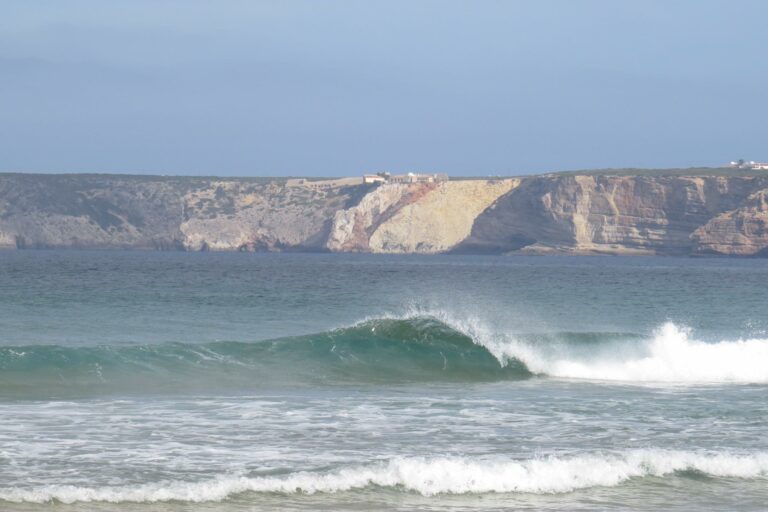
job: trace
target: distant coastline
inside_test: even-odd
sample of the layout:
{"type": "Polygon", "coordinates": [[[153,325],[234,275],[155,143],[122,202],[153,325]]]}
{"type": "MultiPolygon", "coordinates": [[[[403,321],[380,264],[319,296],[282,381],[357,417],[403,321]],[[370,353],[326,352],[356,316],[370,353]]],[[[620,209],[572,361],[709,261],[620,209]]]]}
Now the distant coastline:
{"type": "Polygon", "coordinates": [[[332,178],[302,177],[213,177],[107,174],[0,174],[0,248],[9,250],[33,248],[255,251],[363,252],[405,254],[474,253],[768,256],[768,170],[725,167],[678,169],[598,169],[523,176],[470,177],[404,178],[387,181],[370,177],[332,178]]]}

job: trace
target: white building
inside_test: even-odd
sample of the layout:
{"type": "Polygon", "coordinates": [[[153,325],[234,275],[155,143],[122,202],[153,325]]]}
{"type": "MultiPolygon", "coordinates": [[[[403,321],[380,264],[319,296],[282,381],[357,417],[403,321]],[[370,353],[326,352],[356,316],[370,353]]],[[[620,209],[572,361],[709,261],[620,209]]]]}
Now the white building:
{"type": "Polygon", "coordinates": [[[768,162],[747,161],[741,160],[730,162],[729,167],[742,169],[761,170],[768,170],[768,162]]]}
{"type": "Polygon", "coordinates": [[[363,183],[366,184],[385,183],[386,179],[382,176],[375,174],[367,174],[363,175],[363,183]]]}
{"type": "Polygon", "coordinates": [[[391,183],[429,183],[447,181],[449,177],[445,174],[422,174],[409,172],[408,174],[391,176],[388,181],[391,183]]]}

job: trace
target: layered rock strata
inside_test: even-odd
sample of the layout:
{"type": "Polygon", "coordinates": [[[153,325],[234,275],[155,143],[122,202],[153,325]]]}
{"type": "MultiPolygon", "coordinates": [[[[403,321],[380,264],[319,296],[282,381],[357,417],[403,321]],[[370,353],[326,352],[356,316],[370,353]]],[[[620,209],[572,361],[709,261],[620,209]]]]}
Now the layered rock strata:
{"type": "Polygon", "coordinates": [[[532,176],[523,178],[460,180],[436,183],[365,185],[358,179],[312,181],[303,179],[158,177],[154,176],[0,174],[0,249],[57,248],[258,251],[313,251],[433,254],[451,252],[478,253],[636,254],[768,256],[768,174],[741,175],[716,171],[688,175],[679,170],[673,173],[593,173],[532,176]]]}

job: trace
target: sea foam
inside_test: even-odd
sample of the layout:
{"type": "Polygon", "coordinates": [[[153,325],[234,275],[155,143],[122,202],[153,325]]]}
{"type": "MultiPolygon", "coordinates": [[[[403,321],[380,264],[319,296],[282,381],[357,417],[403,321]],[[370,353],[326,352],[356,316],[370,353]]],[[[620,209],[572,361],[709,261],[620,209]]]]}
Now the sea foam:
{"type": "Polygon", "coordinates": [[[641,357],[613,358],[596,358],[590,361],[559,359],[549,360],[533,357],[523,359],[529,370],[559,377],[616,381],[684,383],[763,383],[768,382],[768,340],[760,339],[725,341],[710,343],[690,339],[690,332],[671,323],[667,323],[657,330],[652,339],[646,342],[647,355],[641,357]]]}
{"type": "Polygon", "coordinates": [[[88,502],[153,502],[174,501],[195,502],[220,501],[244,492],[263,493],[309,494],[351,491],[372,486],[385,487],[423,495],[481,493],[533,493],[544,494],[565,493],[580,489],[598,486],[617,486],[631,479],[647,477],[663,477],[682,471],[695,471],[714,477],[753,479],[768,477],[768,453],[745,455],[658,450],[635,450],[617,454],[543,458],[518,461],[512,460],[464,458],[395,458],[385,462],[343,468],[327,472],[298,472],[281,476],[223,476],[205,481],[191,482],[175,481],[129,486],[84,487],[68,485],[48,485],[37,487],[0,490],[0,501],[37,503],[58,502],[65,503],[88,502]]]}
{"type": "Polygon", "coordinates": [[[717,342],[706,342],[693,339],[691,330],[668,322],[656,329],[652,336],[630,351],[617,342],[614,350],[601,349],[585,356],[581,350],[574,350],[574,355],[568,355],[567,339],[554,352],[549,347],[523,340],[513,333],[500,332],[490,329],[482,322],[470,319],[459,320],[442,312],[433,312],[434,317],[468,336],[493,354],[502,365],[514,360],[521,362],[533,373],[552,377],[593,380],[650,383],[768,383],[768,339],[724,340],[717,342]]]}

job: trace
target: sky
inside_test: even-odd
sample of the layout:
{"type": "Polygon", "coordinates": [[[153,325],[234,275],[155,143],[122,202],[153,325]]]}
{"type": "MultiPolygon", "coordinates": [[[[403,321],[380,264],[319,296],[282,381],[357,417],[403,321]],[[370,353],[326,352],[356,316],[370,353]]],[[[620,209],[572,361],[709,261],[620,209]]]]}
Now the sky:
{"type": "Polygon", "coordinates": [[[768,160],[768,2],[761,0],[532,0],[528,1],[144,0],[3,0],[0,9],[0,171],[43,172],[103,172],[243,176],[344,176],[372,172],[445,172],[454,176],[514,175],[586,168],[716,166],[735,159],[768,160]]]}

